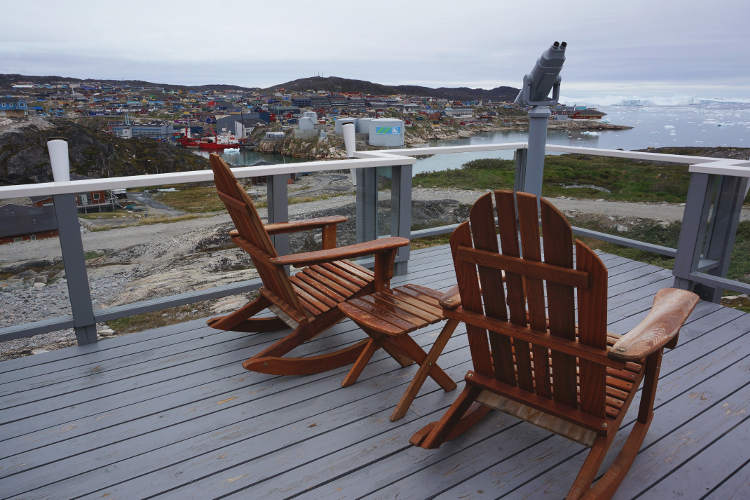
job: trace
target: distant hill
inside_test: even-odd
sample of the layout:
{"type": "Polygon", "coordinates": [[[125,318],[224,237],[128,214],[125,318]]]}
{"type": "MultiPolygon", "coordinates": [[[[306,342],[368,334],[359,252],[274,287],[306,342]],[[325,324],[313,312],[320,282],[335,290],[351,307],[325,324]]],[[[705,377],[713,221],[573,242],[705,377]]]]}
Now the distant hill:
{"type": "Polygon", "coordinates": [[[298,79],[271,87],[263,90],[271,91],[281,88],[287,91],[323,90],[329,92],[360,92],[365,94],[382,95],[404,94],[464,101],[474,100],[513,101],[520,90],[512,87],[503,86],[488,90],[478,88],[474,89],[463,87],[454,88],[442,87],[436,89],[427,87],[411,85],[389,86],[361,80],[348,79],[333,76],[331,77],[314,77],[298,79]]]}
{"type": "Polygon", "coordinates": [[[11,88],[11,85],[19,81],[24,81],[36,84],[48,84],[61,81],[81,84],[94,83],[102,83],[112,85],[120,85],[124,84],[134,87],[158,87],[167,90],[199,91],[210,90],[225,91],[229,90],[248,91],[257,90],[257,88],[250,88],[233,85],[215,84],[211,84],[196,86],[175,85],[162,83],[155,83],[138,80],[119,80],[97,79],[82,79],[69,77],[55,76],[31,76],[16,74],[0,74],[0,89],[11,88]]]}
{"type": "MultiPolygon", "coordinates": [[[[375,95],[385,95],[404,94],[464,101],[478,100],[513,101],[519,92],[517,88],[503,86],[492,89],[473,89],[465,87],[451,88],[447,87],[433,88],[411,85],[389,86],[362,80],[349,79],[334,76],[330,77],[315,77],[299,79],[273,86],[262,90],[271,92],[283,87],[286,91],[324,90],[330,92],[358,92],[375,95]]],[[[48,84],[62,81],[78,83],[84,85],[88,83],[104,83],[112,85],[122,85],[123,83],[132,87],[160,87],[166,90],[199,91],[211,90],[220,91],[236,90],[241,91],[261,90],[256,87],[252,88],[233,85],[215,84],[192,86],[176,85],[135,80],[84,79],[58,76],[31,76],[16,74],[0,74],[0,89],[10,89],[12,84],[22,80],[36,84],[48,84]]]]}

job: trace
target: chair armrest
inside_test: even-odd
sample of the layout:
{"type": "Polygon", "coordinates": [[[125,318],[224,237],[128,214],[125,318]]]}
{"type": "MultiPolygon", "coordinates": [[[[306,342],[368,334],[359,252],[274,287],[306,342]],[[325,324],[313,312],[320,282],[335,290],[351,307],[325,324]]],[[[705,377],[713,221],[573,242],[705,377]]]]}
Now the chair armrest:
{"type": "MultiPolygon", "coordinates": [[[[269,235],[297,232],[307,230],[316,229],[345,222],[349,219],[344,216],[331,216],[326,217],[279,223],[269,224],[265,224],[264,228],[269,235]]],[[[235,229],[230,231],[230,237],[239,235],[239,231],[235,229]]]]}
{"type": "MultiPolygon", "coordinates": [[[[443,309],[450,310],[454,310],[461,305],[461,298],[458,285],[455,285],[442,295],[439,300],[439,304],[443,309]]],[[[505,279],[505,273],[503,270],[502,274],[503,282],[505,279]]],[[[481,295],[481,283],[480,281],[479,290],[481,295]]]]}
{"type": "Polygon", "coordinates": [[[695,307],[700,299],[696,294],[683,290],[671,288],[666,288],[661,290],[656,294],[652,308],[646,318],[630,332],[619,339],[608,352],[609,358],[621,361],[638,361],[654,353],[663,347],[678,334],[680,329],[695,307]]]}
{"type": "Polygon", "coordinates": [[[450,310],[454,310],[461,305],[461,298],[458,285],[455,285],[449,289],[446,293],[441,296],[439,300],[439,305],[444,309],[450,310]]]}
{"type": "Polygon", "coordinates": [[[323,217],[304,220],[270,224],[265,224],[264,227],[269,235],[297,232],[307,230],[317,229],[336,224],[345,222],[349,219],[344,216],[332,216],[328,217],[323,217]]]}
{"type": "Polygon", "coordinates": [[[271,263],[279,266],[292,265],[296,267],[306,266],[362,256],[375,254],[410,245],[410,240],[400,237],[389,237],[358,244],[337,248],[283,256],[270,259],[271,263]]]}

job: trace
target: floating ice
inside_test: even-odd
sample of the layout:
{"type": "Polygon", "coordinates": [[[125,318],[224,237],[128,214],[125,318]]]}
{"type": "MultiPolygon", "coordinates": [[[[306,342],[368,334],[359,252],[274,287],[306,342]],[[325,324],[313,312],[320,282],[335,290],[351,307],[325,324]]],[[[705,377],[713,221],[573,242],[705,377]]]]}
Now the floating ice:
{"type": "Polygon", "coordinates": [[[591,131],[585,131],[581,133],[584,135],[597,136],[601,135],[600,134],[599,132],[591,131]]]}
{"type": "Polygon", "coordinates": [[[659,135],[658,134],[660,133],[658,132],[651,132],[651,134],[659,135]]]}
{"type": "Polygon", "coordinates": [[[665,125],[664,128],[667,129],[673,129],[676,128],[672,125],[665,125]]]}

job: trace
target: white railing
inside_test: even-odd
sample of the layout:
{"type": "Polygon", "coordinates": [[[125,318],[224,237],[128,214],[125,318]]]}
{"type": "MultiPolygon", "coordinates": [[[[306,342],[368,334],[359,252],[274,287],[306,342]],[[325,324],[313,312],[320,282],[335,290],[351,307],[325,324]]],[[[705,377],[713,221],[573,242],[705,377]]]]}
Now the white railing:
{"type": "MultiPolygon", "coordinates": [[[[725,278],[742,200],[746,195],[750,173],[750,161],[626,151],[547,145],[547,151],[676,163],[690,163],[691,180],[678,249],[674,249],[574,227],[574,233],[675,257],[675,285],[684,288],[705,287],[704,297],[716,301],[716,291],[725,288],[745,292],[750,291],[750,286],[725,278]],[[730,222],[717,225],[717,217],[730,222]]],[[[137,314],[254,290],[262,285],[255,280],[94,311],[91,300],[74,196],[81,192],[214,181],[211,169],[150,175],[0,187],[0,199],[48,195],[53,195],[73,315],[0,329],[0,341],[66,328],[74,327],[80,344],[96,342],[95,324],[137,314]]],[[[413,157],[427,155],[507,150],[516,150],[516,190],[523,190],[527,143],[513,143],[381,150],[354,152],[354,158],[257,167],[238,167],[232,169],[237,178],[268,176],[268,222],[283,222],[288,220],[286,181],[288,174],[348,169],[357,175],[357,236],[364,241],[377,237],[377,167],[393,167],[391,198],[391,234],[412,239],[451,232],[455,226],[446,226],[411,232],[411,166],[417,161],[413,157]]],[[[407,269],[409,253],[407,246],[397,255],[396,274],[404,274],[407,269]]],[[[288,240],[279,234],[275,242],[279,254],[288,251],[288,240]]]]}

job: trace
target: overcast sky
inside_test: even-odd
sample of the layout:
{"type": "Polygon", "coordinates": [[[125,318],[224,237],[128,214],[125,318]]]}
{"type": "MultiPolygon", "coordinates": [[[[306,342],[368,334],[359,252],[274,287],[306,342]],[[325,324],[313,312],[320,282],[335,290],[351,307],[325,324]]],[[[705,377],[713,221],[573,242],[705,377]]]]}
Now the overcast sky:
{"type": "Polygon", "coordinates": [[[746,0],[608,0],[512,2],[493,0],[382,0],[371,2],[333,0],[268,2],[146,1],[109,2],[78,0],[71,2],[39,0],[32,3],[3,0],[3,23],[0,33],[0,72],[102,79],[140,79],[154,82],[190,85],[218,83],[265,87],[316,74],[366,80],[380,83],[493,88],[500,85],[518,87],[544,49],[556,40],[568,42],[567,59],[562,74],[564,96],[636,95],[641,96],[688,94],[704,97],[750,98],[750,3],[746,0]]]}

